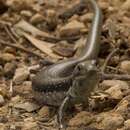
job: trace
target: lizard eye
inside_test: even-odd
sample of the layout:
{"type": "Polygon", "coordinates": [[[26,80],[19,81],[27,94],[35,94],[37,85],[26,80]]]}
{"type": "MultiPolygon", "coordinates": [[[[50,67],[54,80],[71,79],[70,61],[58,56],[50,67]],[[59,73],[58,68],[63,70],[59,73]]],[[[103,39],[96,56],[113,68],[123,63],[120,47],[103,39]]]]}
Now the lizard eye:
{"type": "Polygon", "coordinates": [[[83,68],[84,67],[80,64],[78,64],[75,68],[74,73],[72,74],[77,75],[78,75],[82,72],[83,68]]]}

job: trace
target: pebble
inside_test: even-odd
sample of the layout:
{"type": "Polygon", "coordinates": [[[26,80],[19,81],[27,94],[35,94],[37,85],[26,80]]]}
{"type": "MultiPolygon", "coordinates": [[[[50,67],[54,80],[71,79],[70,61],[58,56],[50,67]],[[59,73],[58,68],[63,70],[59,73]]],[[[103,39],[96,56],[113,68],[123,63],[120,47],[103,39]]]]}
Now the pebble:
{"type": "Polygon", "coordinates": [[[60,44],[62,45],[57,45],[52,48],[53,52],[61,56],[66,57],[72,57],[73,56],[75,51],[74,47],[70,45],[65,45],[67,46],[60,44]]]}
{"type": "Polygon", "coordinates": [[[4,48],[4,52],[7,53],[17,54],[16,53],[16,49],[12,47],[8,47],[8,46],[4,48]]]}
{"type": "Polygon", "coordinates": [[[91,121],[92,123],[93,117],[91,114],[91,113],[84,111],[83,111],[79,113],[73,118],[69,121],[69,125],[71,126],[75,126],[88,125],[91,121]]]}
{"type": "Polygon", "coordinates": [[[24,81],[27,80],[28,77],[30,73],[28,67],[24,66],[25,67],[18,68],[16,69],[15,74],[13,78],[13,82],[16,84],[20,84],[24,81]]]}
{"type": "Polygon", "coordinates": [[[46,11],[47,19],[47,26],[49,30],[54,30],[57,26],[58,21],[56,11],[51,9],[49,9],[46,11]]]}
{"type": "Polygon", "coordinates": [[[106,90],[110,88],[111,87],[118,85],[120,87],[118,88],[125,89],[129,89],[129,86],[127,82],[119,80],[104,80],[101,84],[101,86],[102,90],[106,90]]]}
{"type": "Polygon", "coordinates": [[[15,85],[14,88],[14,89],[17,93],[27,95],[27,96],[31,95],[32,87],[32,82],[30,81],[23,81],[23,83],[19,85],[15,85]]]}
{"type": "Polygon", "coordinates": [[[120,69],[124,70],[123,71],[128,73],[129,75],[130,73],[130,61],[122,61],[120,65],[120,69]]]}
{"type": "Polygon", "coordinates": [[[31,11],[27,10],[22,10],[20,13],[21,15],[27,17],[31,17],[33,15],[31,11]]]}
{"type": "Polygon", "coordinates": [[[83,23],[76,20],[73,20],[71,21],[62,27],[60,28],[59,33],[60,31],[60,36],[64,36],[62,37],[68,36],[72,36],[79,35],[83,28],[84,30],[85,26],[83,23]]]}
{"type": "Polygon", "coordinates": [[[103,120],[101,121],[99,125],[100,125],[106,130],[117,130],[118,127],[119,129],[122,124],[123,126],[124,120],[124,119],[120,114],[116,113],[112,113],[108,112],[110,113],[103,113],[100,115],[103,120]]]}
{"type": "Polygon", "coordinates": [[[111,96],[111,98],[116,99],[117,99],[121,100],[123,97],[125,93],[129,88],[129,84],[128,86],[127,82],[118,80],[104,80],[101,84],[103,90],[111,96]]]}
{"type": "Polygon", "coordinates": [[[8,92],[7,85],[5,84],[0,84],[0,96],[1,94],[4,98],[7,97],[8,97],[8,92]]]}
{"type": "Polygon", "coordinates": [[[105,91],[107,93],[114,99],[122,99],[123,98],[123,94],[122,89],[118,86],[120,85],[116,85],[110,88],[105,91]]]}
{"type": "Polygon", "coordinates": [[[5,130],[6,128],[5,124],[4,123],[0,123],[0,130],[5,130]]]}
{"type": "Polygon", "coordinates": [[[118,104],[115,109],[115,112],[122,114],[120,115],[127,117],[125,116],[129,117],[130,116],[129,111],[130,100],[130,96],[129,95],[125,97],[118,103],[118,104]]]}
{"type": "Polygon", "coordinates": [[[104,10],[108,9],[109,5],[109,2],[99,2],[99,5],[102,10],[104,10]]]}
{"type": "Polygon", "coordinates": [[[125,121],[124,124],[125,130],[130,130],[130,119],[129,119],[125,121]]]}
{"type": "Polygon", "coordinates": [[[22,99],[19,95],[15,95],[17,96],[11,98],[11,103],[15,104],[21,101],[22,99]]]}
{"type": "Polygon", "coordinates": [[[30,22],[33,24],[37,24],[41,22],[44,22],[45,20],[44,16],[38,13],[37,13],[31,17],[30,22]]]}
{"type": "Polygon", "coordinates": [[[0,55],[0,60],[7,62],[9,62],[15,60],[16,58],[13,54],[9,53],[4,53],[0,55]]]}
{"type": "Polygon", "coordinates": [[[1,94],[0,96],[0,106],[3,106],[5,102],[4,98],[1,94]]]}
{"type": "Polygon", "coordinates": [[[13,62],[9,62],[5,64],[4,67],[4,74],[8,77],[12,77],[14,73],[16,68],[16,64],[13,62]]]}
{"type": "Polygon", "coordinates": [[[93,13],[89,13],[82,15],[80,18],[80,20],[84,23],[91,22],[91,21],[93,17],[93,13]]]}

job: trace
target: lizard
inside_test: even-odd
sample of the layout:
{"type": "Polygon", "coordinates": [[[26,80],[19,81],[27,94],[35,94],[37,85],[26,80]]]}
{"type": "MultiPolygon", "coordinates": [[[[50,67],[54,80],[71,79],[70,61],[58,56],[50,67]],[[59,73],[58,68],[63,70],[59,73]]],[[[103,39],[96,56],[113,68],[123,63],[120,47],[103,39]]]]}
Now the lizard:
{"type": "MultiPolygon", "coordinates": [[[[76,58],[72,58],[65,61],[62,61],[58,63],[54,64],[42,69],[41,71],[36,74],[36,75],[32,80],[32,90],[34,91],[36,99],[38,98],[38,100],[39,100],[45,104],[51,105],[58,106],[60,105],[59,114],[59,122],[62,122],[62,114],[63,110],[66,105],[65,105],[68,101],[69,100],[69,96],[66,96],[67,90],[70,94],[70,88],[75,88],[70,86],[75,86],[73,82],[77,80],[74,78],[78,75],[75,72],[77,67],[76,66],[86,61],[93,61],[95,62],[97,59],[100,47],[100,39],[102,20],[102,13],[95,0],[87,0],[91,5],[93,9],[94,14],[91,27],[89,32],[85,47],[84,46],[83,52],[80,57],[76,58]]],[[[92,63],[93,62],[89,62],[86,66],[93,66],[92,63]]],[[[85,3],[83,4],[87,4],[85,0],[82,0],[80,1],[85,3]]],[[[83,69],[84,67],[86,71],[87,70],[84,66],[83,69]]]]}

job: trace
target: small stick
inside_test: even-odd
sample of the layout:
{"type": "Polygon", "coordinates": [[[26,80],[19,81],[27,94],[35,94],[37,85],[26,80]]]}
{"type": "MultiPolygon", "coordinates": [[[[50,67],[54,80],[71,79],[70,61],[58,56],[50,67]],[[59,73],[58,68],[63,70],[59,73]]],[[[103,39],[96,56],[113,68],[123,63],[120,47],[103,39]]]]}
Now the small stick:
{"type": "Polygon", "coordinates": [[[101,74],[99,71],[99,73],[101,77],[100,76],[101,80],[108,80],[109,78],[109,80],[113,79],[120,80],[130,81],[130,75],[126,74],[120,74],[122,75],[116,74],[106,74],[101,72],[101,74]]]}
{"type": "Polygon", "coordinates": [[[12,97],[13,93],[13,81],[11,79],[10,86],[9,92],[12,97]]]}
{"type": "Polygon", "coordinates": [[[7,33],[12,40],[13,42],[17,43],[17,41],[14,37],[10,31],[10,25],[9,28],[6,24],[4,27],[4,28],[7,33]]]}
{"type": "MultiPolygon", "coordinates": [[[[21,46],[15,45],[18,44],[17,40],[14,38],[14,36],[11,34],[11,32],[10,32],[10,28],[8,28],[8,25],[6,25],[4,27],[5,30],[14,43],[15,42],[15,44],[10,44],[8,43],[6,45],[8,44],[8,46],[11,46],[11,47],[17,48],[17,49],[20,49],[24,51],[32,54],[32,53],[37,56],[39,57],[40,56],[41,59],[41,55],[38,54],[38,56],[37,53],[32,52],[30,50],[28,50],[26,48],[20,47],[21,46]]],[[[2,42],[4,42],[3,40],[2,42]]],[[[1,40],[0,40],[1,43],[1,40]]],[[[10,26],[9,26],[10,27],[10,26]]],[[[2,43],[3,44],[3,43],[2,43]]]]}
{"type": "Polygon", "coordinates": [[[12,47],[23,51],[29,53],[42,59],[43,59],[45,58],[41,55],[37,53],[33,52],[32,51],[22,47],[23,46],[19,46],[15,44],[11,44],[6,42],[1,39],[0,40],[0,44],[4,44],[3,45],[12,47]]]}
{"type": "Polygon", "coordinates": [[[104,72],[108,63],[113,55],[120,49],[117,48],[115,49],[109,54],[104,63],[102,67],[101,71],[104,72]]]}

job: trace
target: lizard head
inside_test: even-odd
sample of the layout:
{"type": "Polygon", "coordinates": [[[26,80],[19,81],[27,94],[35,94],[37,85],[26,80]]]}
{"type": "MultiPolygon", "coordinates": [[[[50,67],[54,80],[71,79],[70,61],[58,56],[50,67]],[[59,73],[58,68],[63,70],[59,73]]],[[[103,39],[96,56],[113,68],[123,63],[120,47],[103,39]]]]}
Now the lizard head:
{"type": "Polygon", "coordinates": [[[85,61],[81,63],[78,64],[75,68],[74,73],[73,71],[74,77],[72,85],[70,92],[69,92],[72,97],[78,97],[84,99],[86,102],[86,97],[88,97],[92,91],[93,91],[96,86],[98,82],[98,75],[97,71],[98,73],[96,66],[96,62],[92,60],[88,61],[85,61]]]}
{"type": "Polygon", "coordinates": [[[97,72],[96,61],[94,60],[87,60],[89,61],[85,61],[80,63],[76,66],[73,74],[75,75],[73,76],[79,76],[77,77],[81,76],[84,76],[85,74],[85,76],[90,74],[94,74],[92,73],[97,72]]]}

